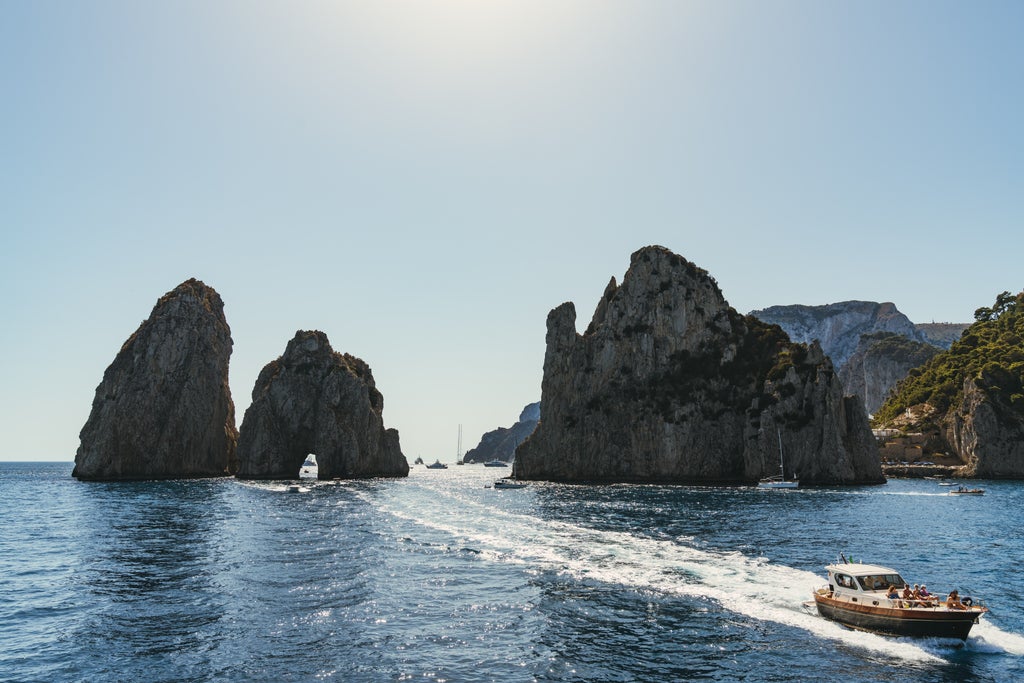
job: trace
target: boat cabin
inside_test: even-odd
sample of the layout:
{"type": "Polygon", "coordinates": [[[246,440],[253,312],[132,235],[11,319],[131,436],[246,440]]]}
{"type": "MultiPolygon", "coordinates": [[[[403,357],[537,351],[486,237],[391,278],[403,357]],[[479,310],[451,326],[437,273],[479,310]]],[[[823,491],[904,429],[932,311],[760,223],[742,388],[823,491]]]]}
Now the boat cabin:
{"type": "Polygon", "coordinates": [[[829,590],[836,595],[855,595],[859,593],[885,593],[892,584],[901,592],[906,583],[896,570],[876,565],[848,563],[844,564],[828,565],[826,568],[828,575],[829,590]]]}

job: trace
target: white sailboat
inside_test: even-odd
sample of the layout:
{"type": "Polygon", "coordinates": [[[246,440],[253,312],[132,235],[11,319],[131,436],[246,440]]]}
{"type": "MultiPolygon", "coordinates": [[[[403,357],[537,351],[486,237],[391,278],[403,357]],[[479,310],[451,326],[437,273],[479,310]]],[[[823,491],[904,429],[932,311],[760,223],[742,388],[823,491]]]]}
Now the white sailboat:
{"type": "Polygon", "coordinates": [[[458,429],[458,439],[456,465],[464,465],[462,453],[462,426],[463,425],[459,424],[458,429]]]}
{"type": "Polygon", "coordinates": [[[785,489],[798,488],[800,482],[796,479],[786,479],[784,465],[784,457],[781,436],[781,432],[777,429],[780,459],[780,474],[761,479],[758,484],[758,488],[771,489],[785,489]]]}

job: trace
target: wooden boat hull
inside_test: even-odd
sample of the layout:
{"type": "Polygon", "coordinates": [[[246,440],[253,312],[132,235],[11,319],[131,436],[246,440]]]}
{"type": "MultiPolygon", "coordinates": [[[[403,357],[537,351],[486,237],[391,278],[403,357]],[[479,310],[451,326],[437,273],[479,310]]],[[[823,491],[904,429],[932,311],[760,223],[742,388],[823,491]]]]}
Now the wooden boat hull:
{"type": "Polygon", "coordinates": [[[957,638],[965,641],[972,627],[987,609],[983,607],[973,607],[967,610],[949,610],[943,607],[917,608],[894,608],[880,605],[871,605],[845,600],[838,600],[829,596],[826,591],[817,591],[814,596],[818,612],[821,616],[859,630],[900,636],[957,638]]]}

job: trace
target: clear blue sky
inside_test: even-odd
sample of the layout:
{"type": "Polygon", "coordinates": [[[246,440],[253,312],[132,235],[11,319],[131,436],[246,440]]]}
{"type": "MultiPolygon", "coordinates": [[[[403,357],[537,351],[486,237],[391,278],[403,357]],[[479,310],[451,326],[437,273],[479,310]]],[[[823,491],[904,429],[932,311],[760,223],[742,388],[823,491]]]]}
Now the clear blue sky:
{"type": "Polygon", "coordinates": [[[632,250],[661,243],[708,270],[740,312],[776,304],[821,304],[852,299],[892,301],[915,322],[964,321],[1003,290],[1020,291],[1024,243],[1024,2],[619,2],[521,1],[289,2],[3,2],[0,6],[0,286],[0,460],[72,460],[102,372],[161,295],[193,276],[221,293],[234,341],[230,380],[240,422],[260,367],[280,355],[296,329],[322,329],[337,349],[366,359],[385,398],[385,424],[399,429],[405,455],[454,461],[459,422],[468,448],[487,430],[512,424],[524,405],[540,398],[546,314],[563,301],[575,301],[582,330],[611,275],[621,279],[632,250]]]}

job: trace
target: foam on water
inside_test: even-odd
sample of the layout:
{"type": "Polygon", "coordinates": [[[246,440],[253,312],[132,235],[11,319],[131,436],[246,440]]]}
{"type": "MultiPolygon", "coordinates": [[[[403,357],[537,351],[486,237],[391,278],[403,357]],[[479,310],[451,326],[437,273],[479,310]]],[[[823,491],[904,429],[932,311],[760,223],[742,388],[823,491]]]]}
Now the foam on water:
{"type": "MultiPolygon", "coordinates": [[[[825,581],[821,575],[776,564],[735,551],[704,550],[693,547],[689,538],[651,539],[617,531],[599,530],[528,514],[514,513],[494,504],[486,504],[453,488],[438,491],[432,487],[412,505],[409,497],[393,497],[386,502],[377,496],[366,496],[366,500],[390,515],[449,535],[459,543],[476,548],[484,559],[563,573],[575,579],[627,586],[635,590],[713,600],[728,610],[750,618],[799,628],[816,635],[908,662],[940,662],[962,647],[959,641],[893,638],[851,630],[818,616],[815,609],[802,606],[811,598],[811,590],[825,581]]],[[[973,650],[1024,654],[1024,637],[1005,632],[984,621],[976,627],[968,644],[973,650]]]]}

